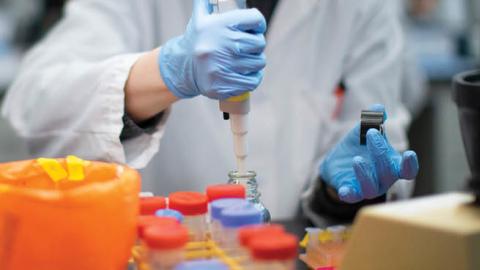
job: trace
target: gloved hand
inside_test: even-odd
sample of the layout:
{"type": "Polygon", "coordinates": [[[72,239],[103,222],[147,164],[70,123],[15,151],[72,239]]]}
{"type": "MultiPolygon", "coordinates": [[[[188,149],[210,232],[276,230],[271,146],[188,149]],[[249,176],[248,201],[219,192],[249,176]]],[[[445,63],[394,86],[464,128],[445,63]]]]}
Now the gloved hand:
{"type": "MultiPolygon", "coordinates": [[[[381,134],[377,129],[370,129],[367,133],[367,145],[360,145],[360,124],[357,124],[328,154],[320,166],[320,178],[336,191],[340,200],[350,203],[355,203],[365,199],[371,199],[379,196],[385,194],[392,185],[399,179],[414,179],[418,173],[419,167],[417,156],[415,152],[411,151],[405,151],[402,156],[390,145],[386,137],[381,134]]],[[[376,111],[385,111],[384,105],[374,105],[369,109],[376,111]]]]}
{"type": "Polygon", "coordinates": [[[266,22],[262,14],[256,9],[248,9],[236,10],[220,14],[210,14],[209,0],[194,0],[194,11],[186,30],[184,34],[167,42],[161,49],[159,60],[159,65],[162,77],[166,85],[173,94],[179,98],[190,98],[200,94],[215,99],[225,99],[233,96],[237,96],[257,88],[263,77],[262,71],[265,66],[265,57],[263,53],[266,43],[264,36],[266,29],[266,22]]]}

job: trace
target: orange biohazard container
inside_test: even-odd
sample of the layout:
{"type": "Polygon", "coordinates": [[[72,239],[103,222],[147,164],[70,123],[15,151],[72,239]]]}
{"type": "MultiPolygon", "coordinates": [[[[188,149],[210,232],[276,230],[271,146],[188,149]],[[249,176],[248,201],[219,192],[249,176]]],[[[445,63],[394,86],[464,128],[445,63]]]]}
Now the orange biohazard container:
{"type": "Polygon", "coordinates": [[[140,177],[136,170],[116,164],[86,161],[70,156],[65,159],[41,159],[0,164],[0,270],[125,270],[136,235],[136,222],[139,206],[140,177]]]}

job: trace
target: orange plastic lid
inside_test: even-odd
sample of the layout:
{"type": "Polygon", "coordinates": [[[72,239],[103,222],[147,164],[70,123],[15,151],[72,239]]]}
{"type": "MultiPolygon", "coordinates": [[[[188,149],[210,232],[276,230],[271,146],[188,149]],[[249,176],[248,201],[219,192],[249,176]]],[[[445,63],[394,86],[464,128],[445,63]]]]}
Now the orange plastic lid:
{"type": "Polygon", "coordinates": [[[244,199],[246,196],[245,186],[238,184],[218,184],[216,185],[211,185],[207,187],[206,192],[208,199],[209,202],[219,199],[228,198],[240,198],[244,199]]]}
{"type": "Polygon", "coordinates": [[[296,237],[290,234],[267,234],[265,235],[257,236],[249,241],[249,248],[251,255],[254,259],[261,260],[288,260],[296,258],[297,254],[297,245],[298,241],[296,237]]]}
{"type": "Polygon", "coordinates": [[[144,236],[146,228],[153,226],[170,227],[178,226],[181,224],[175,218],[171,217],[159,217],[150,215],[148,216],[139,216],[137,222],[137,237],[142,239],[144,236]]]}
{"type": "Polygon", "coordinates": [[[188,231],[185,227],[180,225],[167,227],[163,226],[158,226],[154,225],[146,228],[145,233],[144,240],[146,244],[149,248],[162,250],[173,249],[181,248],[186,245],[189,239],[188,231]]]}
{"type": "Polygon", "coordinates": [[[154,215],[157,210],[166,208],[166,198],[164,197],[159,196],[156,196],[152,197],[141,197],[140,200],[140,215],[154,215]]]}
{"type": "Polygon", "coordinates": [[[238,230],[238,239],[239,243],[243,246],[247,246],[250,240],[258,236],[269,234],[285,234],[285,231],[283,226],[278,224],[270,224],[266,225],[255,225],[247,226],[243,227],[238,230]]]}
{"type": "Polygon", "coordinates": [[[176,192],[170,194],[169,199],[169,208],[176,210],[186,216],[206,214],[208,210],[208,205],[207,196],[202,193],[198,192],[184,191],[176,192]]]}

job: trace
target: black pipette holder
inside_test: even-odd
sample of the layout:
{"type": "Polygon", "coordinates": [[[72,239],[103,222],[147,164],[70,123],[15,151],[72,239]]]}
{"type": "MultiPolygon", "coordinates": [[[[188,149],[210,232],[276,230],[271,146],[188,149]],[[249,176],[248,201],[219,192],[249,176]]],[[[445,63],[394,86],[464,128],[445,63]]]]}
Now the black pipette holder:
{"type": "Polygon", "coordinates": [[[476,198],[475,204],[480,205],[480,70],[476,70],[474,71],[465,72],[455,76],[453,82],[453,98],[458,108],[459,119],[462,137],[471,173],[468,180],[468,186],[470,190],[472,190],[476,198]]]}

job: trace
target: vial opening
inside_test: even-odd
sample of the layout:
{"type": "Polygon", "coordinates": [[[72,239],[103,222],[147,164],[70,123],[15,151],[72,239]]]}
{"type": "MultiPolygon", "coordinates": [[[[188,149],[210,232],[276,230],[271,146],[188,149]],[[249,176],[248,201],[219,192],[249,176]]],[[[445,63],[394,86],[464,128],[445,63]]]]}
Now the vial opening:
{"type": "Polygon", "coordinates": [[[237,171],[232,171],[227,175],[232,179],[248,179],[255,178],[256,176],[256,172],[252,171],[248,171],[243,173],[241,173],[237,171]]]}

